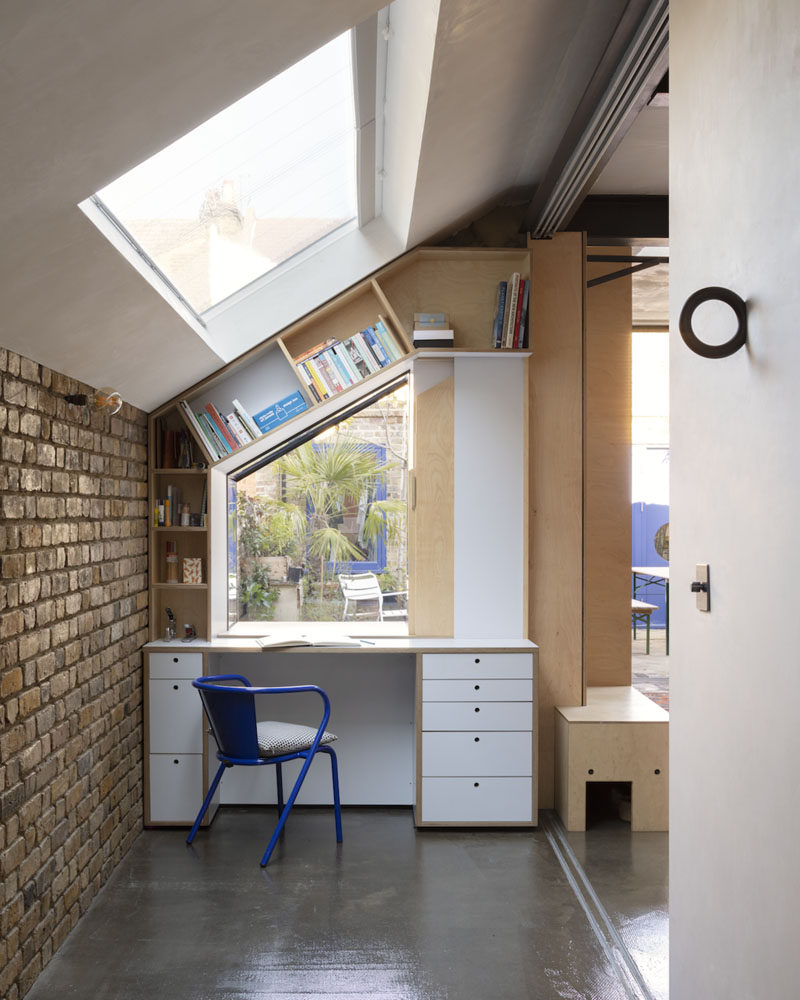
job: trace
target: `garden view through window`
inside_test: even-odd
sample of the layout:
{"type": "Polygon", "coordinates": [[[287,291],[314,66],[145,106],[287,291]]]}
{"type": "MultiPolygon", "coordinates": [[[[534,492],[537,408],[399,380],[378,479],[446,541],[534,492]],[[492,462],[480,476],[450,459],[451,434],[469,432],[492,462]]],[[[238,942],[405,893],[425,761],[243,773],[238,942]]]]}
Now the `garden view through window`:
{"type": "Polygon", "coordinates": [[[409,408],[407,383],[236,482],[237,605],[234,616],[240,621],[358,621],[407,620],[407,519],[409,408]],[[359,597],[354,600],[351,582],[355,585],[359,597]]]}

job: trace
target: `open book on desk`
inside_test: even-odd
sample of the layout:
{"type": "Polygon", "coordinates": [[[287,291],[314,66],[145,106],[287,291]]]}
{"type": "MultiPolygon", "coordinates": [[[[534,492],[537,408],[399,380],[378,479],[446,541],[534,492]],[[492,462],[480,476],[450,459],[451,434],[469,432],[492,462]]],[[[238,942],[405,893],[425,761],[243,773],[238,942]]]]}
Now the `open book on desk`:
{"type": "Polygon", "coordinates": [[[364,645],[374,645],[373,642],[335,633],[329,634],[318,633],[314,634],[305,634],[269,635],[256,638],[256,644],[263,649],[286,649],[300,647],[360,647],[364,645]]]}

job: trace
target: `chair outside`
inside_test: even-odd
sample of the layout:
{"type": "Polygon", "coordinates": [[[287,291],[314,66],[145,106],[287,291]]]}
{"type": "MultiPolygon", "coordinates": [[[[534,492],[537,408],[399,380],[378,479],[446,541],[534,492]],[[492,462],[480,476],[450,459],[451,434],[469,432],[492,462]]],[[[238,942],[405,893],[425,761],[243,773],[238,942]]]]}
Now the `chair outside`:
{"type": "Polygon", "coordinates": [[[657,610],[657,606],[636,599],[632,599],[632,615],[633,635],[634,641],[637,636],[637,624],[646,624],[646,654],[650,654],[650,617],[653,612],[657,610]]]}
{"type": "Polygon", "coordinates": [[[345,604],[341,620],[346,620],[350,603],[354,606],[353,619],[377,616],[379,621],[390,619],[407,619],[408,611],[404,608],[385,608],[384,599],[388,597],[400,597],[407,595],[408,591],[382,592],[376,575],[371,572],[355,574],[337,574],[345,604]],[[371,606],[363,612],[359,610],[359,602],[368,602],[371,606]]]}
{"type": "Polygon", "coordinates": [[[198,678],[191,683],[198,689],[218,749],[217,755],[220,765],[187,839],[187,845],[192,843],[225,770],[235,765],[250,766],[275,765],[279,819],[262,859],[261,866],[267,865],[313,759],[318,752],[327,754],[331,761],[336,837],[338,843],[342,843],[342,836],[337,757],[329,744],[337,738],[325,729],[330,716],[330,702],[325,692],[314,684],[285,687],[253,687],[243,675],[227,674],[198,678]],[[302,692],[315,692],[321,697],[324,708],[321,722],[317,728],[280,722],[256,722],[255,696],[296,694],[302,692]],[[303,765],[288,798],[284,803],[282,764],[295,759],[304,759],[303,765]]]}

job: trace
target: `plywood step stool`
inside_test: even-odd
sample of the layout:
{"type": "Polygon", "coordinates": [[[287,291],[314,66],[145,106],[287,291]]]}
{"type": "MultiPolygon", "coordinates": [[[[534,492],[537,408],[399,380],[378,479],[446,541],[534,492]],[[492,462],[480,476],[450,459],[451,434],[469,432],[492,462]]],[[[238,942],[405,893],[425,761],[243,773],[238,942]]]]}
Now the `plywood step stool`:
{"type": "Polygon", "coordinates": [[[668,713],[634,688],[625,687],[591,687],[587,689],[587,704],[583,707],[556,707],[556,808],[568,831],[584,831],[586,827],[586,782],[631,782],[632,797],[631,820],[633,831],[668,831],[668,713]]]}

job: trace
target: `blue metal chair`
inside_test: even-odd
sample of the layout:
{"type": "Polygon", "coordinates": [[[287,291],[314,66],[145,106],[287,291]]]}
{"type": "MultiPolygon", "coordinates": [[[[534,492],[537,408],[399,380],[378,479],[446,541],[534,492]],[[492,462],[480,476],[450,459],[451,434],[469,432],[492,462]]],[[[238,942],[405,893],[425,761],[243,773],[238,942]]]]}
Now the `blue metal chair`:
{"type": "Polygon", "coordinates": [[[254,766],[276,765],[279,820],[261,860],[262,868],[267,865],[313,759],[318,751],[329,755],[331,762],[336,832],[336,841],[341,844],[342,836],[337,757],[329,744],[337,737],[325,731],[330,715],[330,701],[322,688],[312,685],[281,687],[252,687],[242,675],[228,674],[198,678],[191,683],[198,690],[218,748],[217,757],[221,763],[187,839],[187,844],[191,844],[226,768],[236,765],[254,766]],[[317,692],[324,703],[323,717],[317,728],[278,722],[256,722],[255,696],[292,694],[301,692],[317,692]],[[284,804],[282,763],[303,758],[303,765],[288,798],[284,804]]]}

